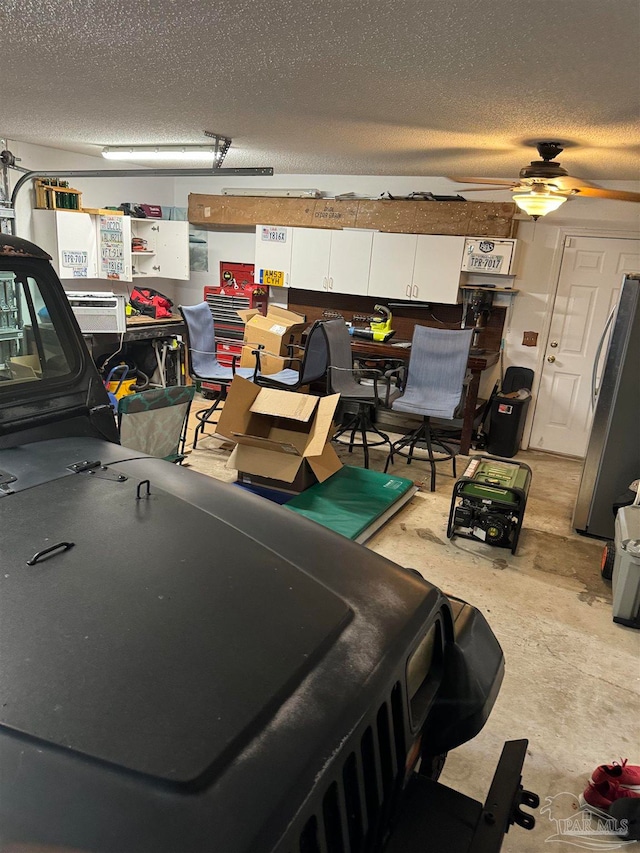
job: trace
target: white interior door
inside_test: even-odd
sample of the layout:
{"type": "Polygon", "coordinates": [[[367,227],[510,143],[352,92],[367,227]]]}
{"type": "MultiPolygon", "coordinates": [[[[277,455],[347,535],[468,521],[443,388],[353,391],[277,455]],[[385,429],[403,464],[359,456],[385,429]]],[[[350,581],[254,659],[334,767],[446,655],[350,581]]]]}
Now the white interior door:
{"type": "MultiPolygon", "coordinates": [[[[610,313],[617,300],[625,272],[640,272],[640,240],[611,238],[570,237],[565,242],[558,285],[534,418],[530,447],[573,456],[583,456],[587,445],[592,418],[592,375],[599,344],[610,313]]],[[[607,352],[605,340],[601,353],[607,352]]]]}

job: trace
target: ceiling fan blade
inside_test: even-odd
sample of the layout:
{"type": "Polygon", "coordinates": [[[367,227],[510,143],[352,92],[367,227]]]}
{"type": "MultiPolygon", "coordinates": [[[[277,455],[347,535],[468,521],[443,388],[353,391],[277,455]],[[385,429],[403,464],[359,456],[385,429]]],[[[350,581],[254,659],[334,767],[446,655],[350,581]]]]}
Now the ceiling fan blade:
{"type": "Polygon", "coordinates": [[[575,197],[590,197],[635,202],[640,202],[640,193],[628,191],[611,190],[593,186],[584,186],[576,188],[575,197]]]}
{"type": "Polygon", "coordinates": [[[513,187],[518,185],[518,181],[499,179],[489,179],[473,177],[468,177],[448,176],[448,179],[456,182],[463,183],[488,184],[490,185],[499,186],[513,187]]]}
{"type": "Polygon", "coordinates": [[[540,183],[545,183],[550,189],[554,189],[561,194],[576,197],[585,197],[602,198],[635,202],[640,202],[640,193],[628,191],[610,190],[584,180],[568,175],[566,176],[557,176],[548,180],[540,179],[540,183]]]}
{"type": "Polygon", "coordinates": [[[465,194],[473,192],[482,192],[486,193],[495,192],[504,192],[509,191],[515,189],[514,185],[507,186],[497,185],[493,186],[489,186],[470,188],[462,188],[456,191],[462,194],[465,194]]]}
{"type": "Polygon", "coordinates": [[[590,187],[596,187],[598,186],[587,181],[568,175],[564,176],[557,176],[543,182],[556,186],[560,190],[564,192],[579,190],[590,187]]]}

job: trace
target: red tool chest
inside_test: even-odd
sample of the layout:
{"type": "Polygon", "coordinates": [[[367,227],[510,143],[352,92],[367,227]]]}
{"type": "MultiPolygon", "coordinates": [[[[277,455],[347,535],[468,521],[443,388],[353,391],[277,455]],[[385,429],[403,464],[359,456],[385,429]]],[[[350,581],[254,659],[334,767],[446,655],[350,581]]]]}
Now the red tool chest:
{"type": "Polygon", "coordinates": [[[268,288],[253,282],[254,265],[222,261],[220,265],[220,284],[216,286],[204,286],[204,298],[209,305],[215,324],[217,358],[224,366],[231,366],[234,354],[240,357],[244,335],[244,324],[237,311],[255,309],[266,315],[268,299],[268,288]]]}

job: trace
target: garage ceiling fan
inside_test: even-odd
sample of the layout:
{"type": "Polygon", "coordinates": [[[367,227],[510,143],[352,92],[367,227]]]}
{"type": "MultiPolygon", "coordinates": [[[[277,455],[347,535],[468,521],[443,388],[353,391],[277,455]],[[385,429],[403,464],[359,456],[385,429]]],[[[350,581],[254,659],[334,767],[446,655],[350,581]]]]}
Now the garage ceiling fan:
{"type": "MultiPolygon", "coordinates": [[[[462,183],[484,184],[497,188],[503,187],[514,193],[512,197],[516,204],[535,220],[555,210],[570,197],[589,197],[636,202],[640,202],[640,193],[605,189],[589,182],[571,176],[554,158],[562,154],[563,148],[561,142],[538,142],[536,147],[541,159],[532,161],[529,165],[520,170],[518,180],[508,180],[453,176],[449,179],[462,183]]],[[[474,192],[487,191],[483,188],[467,189],[463,192],[474,192]]]]}

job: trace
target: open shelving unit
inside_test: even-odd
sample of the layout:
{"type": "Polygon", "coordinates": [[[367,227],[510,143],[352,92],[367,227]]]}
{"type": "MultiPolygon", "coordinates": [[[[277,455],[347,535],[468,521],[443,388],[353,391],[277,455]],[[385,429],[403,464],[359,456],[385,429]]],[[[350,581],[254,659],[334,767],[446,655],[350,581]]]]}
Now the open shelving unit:
{"type": "Polygon", "coordinates": [[[59,210],[82,212],[82,192],[76,189],[65,186],[53,185],[41,180],[35,180],[36,206],[38,209],[59,210]]]}

